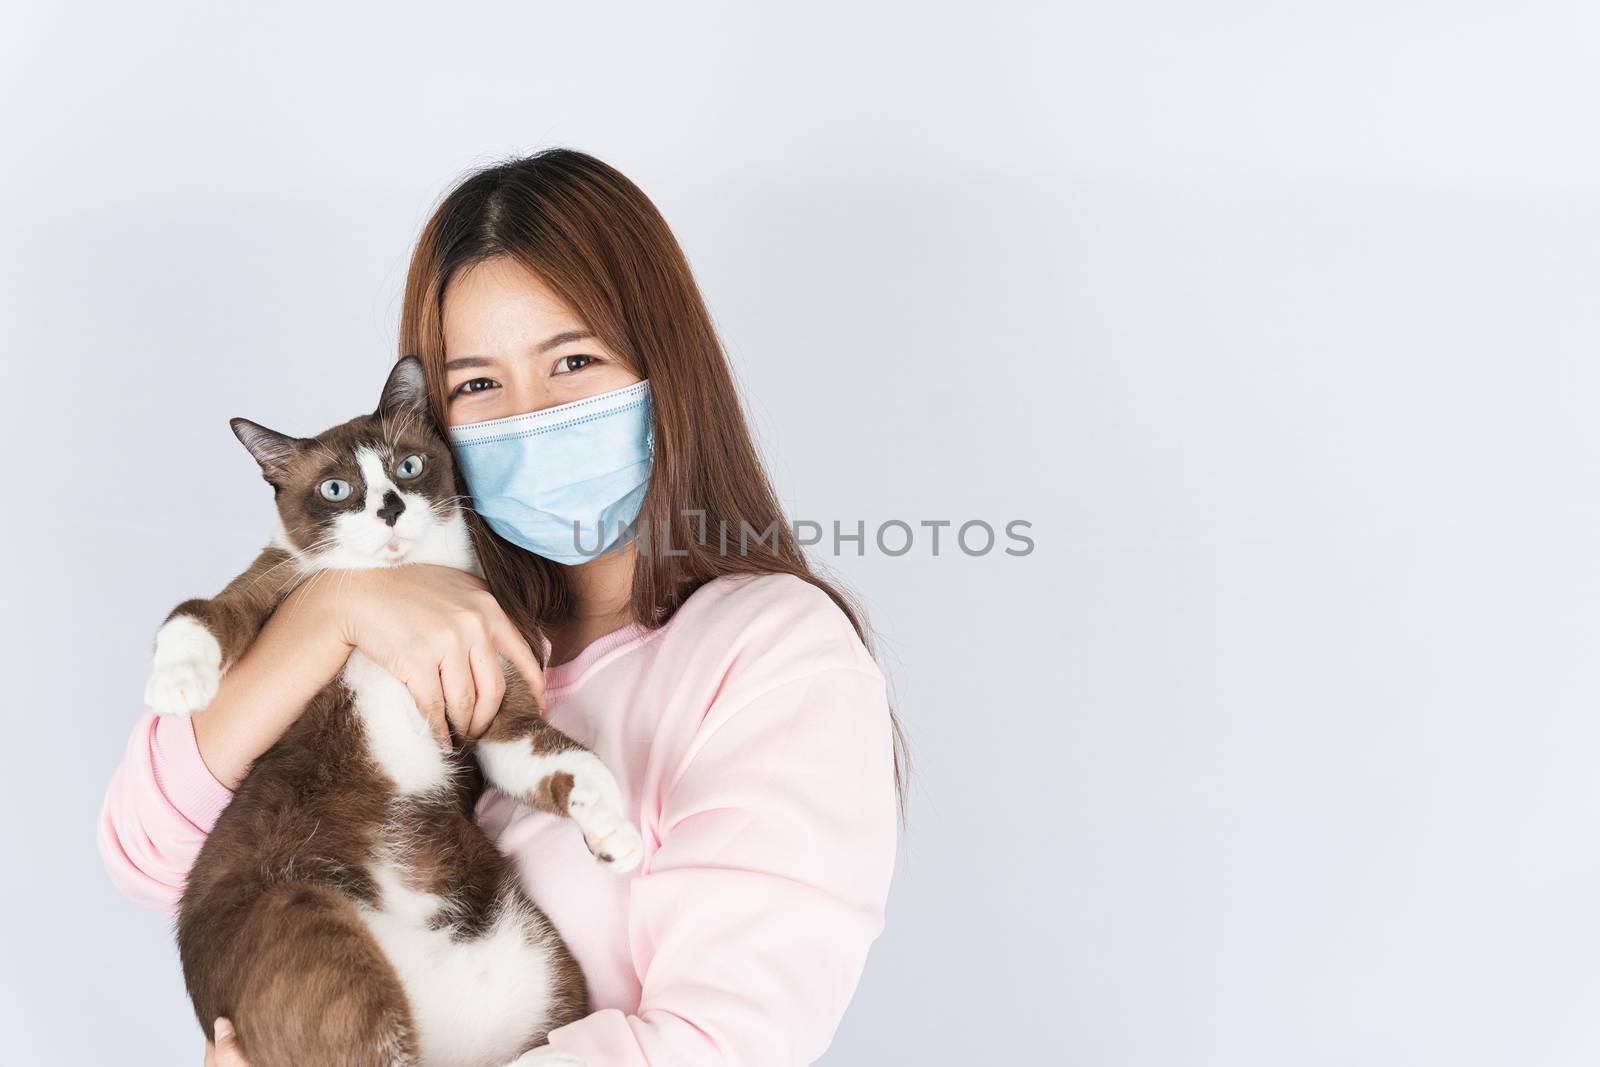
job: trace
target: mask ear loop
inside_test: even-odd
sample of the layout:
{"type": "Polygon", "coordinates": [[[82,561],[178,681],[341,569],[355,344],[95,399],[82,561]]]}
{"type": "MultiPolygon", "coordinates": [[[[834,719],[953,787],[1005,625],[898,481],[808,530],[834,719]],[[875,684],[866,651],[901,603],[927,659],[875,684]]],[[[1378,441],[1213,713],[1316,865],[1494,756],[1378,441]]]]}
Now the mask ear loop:
{"type": "Polygon", "coordinates": [[[653,387],[647,377],[634,384],[646,386],[643,391],[649,427],[648,438],[649,459],[653,462],[656,450],[655,441],[656,441],[653,396],[653,387]]]}

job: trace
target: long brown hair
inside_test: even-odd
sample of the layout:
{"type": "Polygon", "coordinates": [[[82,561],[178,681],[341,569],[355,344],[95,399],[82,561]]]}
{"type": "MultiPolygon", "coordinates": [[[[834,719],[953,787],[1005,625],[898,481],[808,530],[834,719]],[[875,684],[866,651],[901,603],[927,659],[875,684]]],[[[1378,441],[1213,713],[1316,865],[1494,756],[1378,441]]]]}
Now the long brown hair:
{"type": "MultiPolygon", "coordinates": [[[[400,354],[421,357],[435,418],[446,425],[442,301],[450,280],[473,265],[501,255],[513,259],[549,285],[600,340],[652,383],[655,447],[652,474],[636,527],[672,546],[673,552],[639,552],[634,570],[630,612],[639,625],[658,628],[700,586],[721,575],[788,574],[803,579],[832,597],[870,651],[871,635],[860,610],[843,590],[815,572],[798,545],[756,452],[720,340],[682,250],[653,202],[622,173],[591,155],[567,148],[553,148],[481,168],[447,192],[422,230],[409,267],[400,330],[400,354]],[[719,538],[705,538],[702,531],[727,529],[731,540],[750,530],[738,553],[718,550],[719,538]]],[[[561,567],[500,538],[469,509],[469,520],[489,586],[514,621],[530,636],[566,616],[572,604],[561,567]]],[[[891,710],[896,791],[904,809],[908,757],[902,727],[891,710]]]]}

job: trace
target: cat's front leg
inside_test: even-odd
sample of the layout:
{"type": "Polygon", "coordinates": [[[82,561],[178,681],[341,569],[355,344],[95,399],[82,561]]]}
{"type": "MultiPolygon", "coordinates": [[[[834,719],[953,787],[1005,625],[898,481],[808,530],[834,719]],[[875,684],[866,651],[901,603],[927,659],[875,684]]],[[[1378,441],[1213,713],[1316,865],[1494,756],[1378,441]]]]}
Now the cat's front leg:
{"type": "Polygon", "coordinates": [[[613,774],[597,756],[546,722],[539,714],[535,701],[518,676],[511,674],[500,710],[487,732],[476,742],[475,753],[486,778],[495,788],[538,809],[571,817],[577,824],[591,853],[620,873],[635,868],[642,856],[642,838],[625,811],[620,788],[613,774]]]}
{"type": "Polygon", "coordinates": [[[187,714],[207,706],[216,693],[222,670],[239,657],[252,641],[293,580],[299,577],[287,553],[271,546],[213,599],[189,599],[176,607],[157,632],[152,668],[144,693],[146,705],[160,714],[187,714]]]}
{"type": "Polygon", "coordinates": [[[157,632],[152,669],[145,688],[144,697],[147,706],[160,714],[186,714],[205,707],[216,693],[222,666],[222,647],[206,624],[194,614],[174,612],[157,632]]]}

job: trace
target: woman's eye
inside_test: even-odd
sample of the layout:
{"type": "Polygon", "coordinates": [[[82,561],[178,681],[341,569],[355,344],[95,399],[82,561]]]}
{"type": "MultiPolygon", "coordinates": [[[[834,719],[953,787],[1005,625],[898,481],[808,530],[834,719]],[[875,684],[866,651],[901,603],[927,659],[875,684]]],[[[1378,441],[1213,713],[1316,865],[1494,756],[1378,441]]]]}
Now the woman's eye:
{"type": "Polygon", "coordinates": [[[424,463],[423,458],[419,455],[409,455],[396,468],[396,475],[403,480],[413,480],[422,474],[424,463]]]}
{"type": "Polygon", "coordinates": [[[571,373],[584,367],[596,361],[597,357],[582,355],[561,357],[556,363],[554,373],[559,374],[571,373]]]}
{"type": "Polygon", "coordinates": [[[497,382],[492,379],[481,377],[464,381],[449,393],[452,398],[459,395],[473,393],[499,387],[497,382]]]}
{"type": "Polygon", "coordinates": [[[319,491],[324,498],[331,502],[340,502],[348,499],[352,491],[350,483],[337,479],[327,479],[320,484],[319,491]]]}

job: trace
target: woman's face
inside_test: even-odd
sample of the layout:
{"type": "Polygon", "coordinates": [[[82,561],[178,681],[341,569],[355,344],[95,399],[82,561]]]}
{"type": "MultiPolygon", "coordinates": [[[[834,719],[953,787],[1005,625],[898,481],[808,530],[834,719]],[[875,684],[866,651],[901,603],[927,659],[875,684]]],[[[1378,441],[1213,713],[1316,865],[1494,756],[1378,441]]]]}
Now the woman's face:
{"type": "Polygon", "coordinates": [[[617,354],[606,348],[541,280],[515,260],[503,256],[484,261],[452,279],[443,297],[447,424],[453,426],[540,410],[620,388],[641,380],[617,354]]]}

